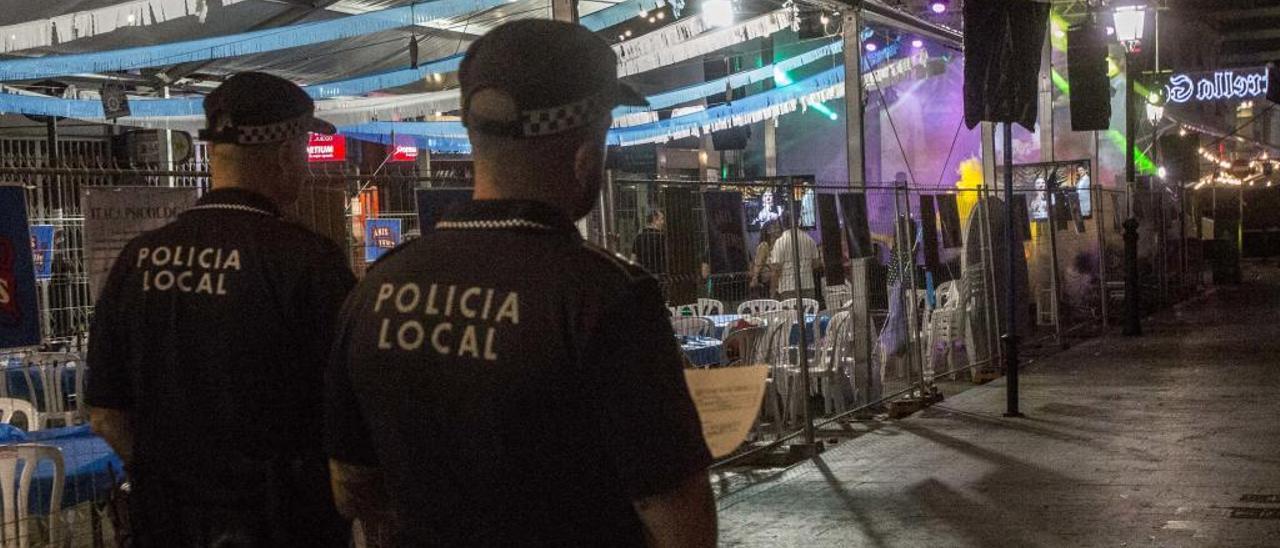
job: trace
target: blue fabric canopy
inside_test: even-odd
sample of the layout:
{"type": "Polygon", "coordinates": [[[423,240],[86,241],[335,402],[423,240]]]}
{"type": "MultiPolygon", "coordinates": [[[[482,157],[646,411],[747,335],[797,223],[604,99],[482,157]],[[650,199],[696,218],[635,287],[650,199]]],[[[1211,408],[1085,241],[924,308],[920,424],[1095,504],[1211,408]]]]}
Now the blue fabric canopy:
{"type": "Polygon", "coordinates": [[[74,74],[114,71],[179,64],[275,51],[369,34],[414,25],[424,25],[435,20],[460,16],[505,5],[509,0],[437,0],[325,21],[301,24],[197,40],[88,53],[48,56],[0,61],[0,81],[15,80],[30,80],[74,74]]]}

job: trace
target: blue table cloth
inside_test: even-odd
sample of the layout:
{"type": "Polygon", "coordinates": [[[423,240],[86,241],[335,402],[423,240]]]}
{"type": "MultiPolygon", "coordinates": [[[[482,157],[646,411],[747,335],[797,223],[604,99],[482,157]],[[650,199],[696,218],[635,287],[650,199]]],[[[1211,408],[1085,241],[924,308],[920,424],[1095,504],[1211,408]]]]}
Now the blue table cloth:
{"type": "Polygon", "coordinates": [[[717,365],[723,362],[723,343],[719,339],[708,337],[686,336],[677,336],[685,354],[694,365],[701,366],[717,365]]]}
{"type": "MultiPolygon", "coordinates": [[[[87,425],[51,429],[26,433],[26,443],[37,443],[56,447],[61,450],[64,462],[64,483],[61,504],[64,509],[84,502],[105,500],[112,487],[112,469],[118,481],[124,481],[123,463],[105,441],[92,433],[87,425]]],[[[32,479],[31,494],[29,498],[29,509],[33,515],[49,515],[49,495],[51,491],[55,470],[53,463],[41,460],[32,479]]],[[[4,446],[22,442],[9,441],[4,446]]]]}

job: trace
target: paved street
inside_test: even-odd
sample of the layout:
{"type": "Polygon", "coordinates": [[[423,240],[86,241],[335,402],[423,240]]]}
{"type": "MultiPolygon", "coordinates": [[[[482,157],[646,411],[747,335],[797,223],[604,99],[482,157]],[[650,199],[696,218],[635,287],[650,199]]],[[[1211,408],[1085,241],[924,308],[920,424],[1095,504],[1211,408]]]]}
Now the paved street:
{"type": "Polygon", "coordinates": [[[877,428],[781,475],[720,499],[722,546],[1019,546],[1280,546],[1280,321],[1280,271],[1271,268],[1240,287],[1229,287],[1148,320],[1143,339],[1112,337],[1086,342],[1026,369],[1022,379],[1023,419],[1004,419],[1004,380],[969,390],[915,416],[877,428]]]}

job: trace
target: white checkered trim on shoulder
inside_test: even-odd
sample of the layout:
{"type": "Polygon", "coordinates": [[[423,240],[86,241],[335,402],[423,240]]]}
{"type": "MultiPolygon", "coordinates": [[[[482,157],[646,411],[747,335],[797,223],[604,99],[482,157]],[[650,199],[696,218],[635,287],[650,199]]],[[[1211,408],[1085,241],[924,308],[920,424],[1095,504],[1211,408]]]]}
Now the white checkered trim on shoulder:
{"type": "Polygon", "coordinates": [[[511,219],[486,221],[440,221],[434,227],[439,230],[499,230],[506,229],[523,228],[543,230],[555,230],[551,226],[523,219],[515,218],[511,219]]]}
{"type": "Polygon", "coordinates": [[[522,111],[520,121],[523,135],[527,137],[533,137],[556,134],[589,125],[598,116],[600,109],[600,100],[595,97],[590,97],[573,103],[545,109],[522,111]]]}
{"type": "Polygon", "coordinates": [[[306,133],[306,125],[312,115],[307,115],[280,123],[257,126],[237,126],[238,135],[237,142],[243,145],[250,145],[279,142],[306,133]]]}
{"type": "Polygon", "coordinates": [[[187,211],[202,210],[229,210],[254,213],[272,217],[276,217],[276,215],[268,211],[261,209],[243,205],[235,204],[207,204],[189,208],[187,211]]]}

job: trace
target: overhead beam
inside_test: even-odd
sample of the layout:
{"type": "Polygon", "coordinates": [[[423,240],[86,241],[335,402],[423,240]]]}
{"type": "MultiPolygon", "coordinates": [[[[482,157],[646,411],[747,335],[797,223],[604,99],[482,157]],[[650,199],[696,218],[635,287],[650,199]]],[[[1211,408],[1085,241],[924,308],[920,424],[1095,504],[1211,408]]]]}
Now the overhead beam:
{"type": "Polygon", "coordinates": [[[1262,65],[1272,61],[1280,60],[1280,49],[1266,51],[1258,51],[1247,53],[1222,56],[1222,62],[1228,66],[1253,66],[1262,65]]]}
{"type": "Polygon", "coordinates": [[[1280,16],[1280,6],[1274,7],[1243,9],[1219,10],[1206,10],[1201,13],[1213,19],[1220,21],[1226,21],[1267,17],[1275,17],[1280,16]]]}
{"type": "Polygon", "coordinates": [[[959,51],[963,51],[963,34],[959,31],[939,25],[917,16],[888,5],[879,0],[817,0],[817,3],[833,10],[860,9],[864,23],[882,24],[901,28],[959,51]]]}

